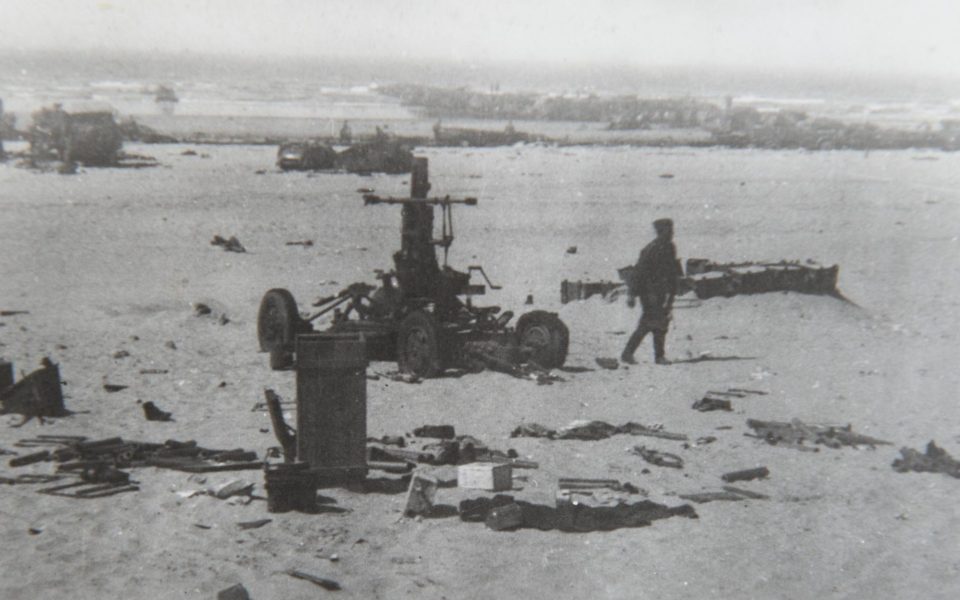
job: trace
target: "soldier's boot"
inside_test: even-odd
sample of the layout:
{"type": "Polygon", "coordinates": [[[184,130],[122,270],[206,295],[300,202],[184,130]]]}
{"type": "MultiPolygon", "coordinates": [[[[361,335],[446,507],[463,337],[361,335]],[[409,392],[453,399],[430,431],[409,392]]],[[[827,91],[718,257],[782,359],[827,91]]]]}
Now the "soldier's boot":
{"type": "Polygon", "coordinates": [[[621,355],[621,361],[630,364],[636,364],[634,354],[639,346],[642,342],[647,332],[648,331],[644,328],[638,326],[629,339],[626,346],[621,355]]]}
{"type": "Polygon", "coordinates": [[[657,365],[669,365],[670,361],[665,358],[665,340],[666,332],[662,331],[654,331],[653,334],[655,361],[657,365]]]}

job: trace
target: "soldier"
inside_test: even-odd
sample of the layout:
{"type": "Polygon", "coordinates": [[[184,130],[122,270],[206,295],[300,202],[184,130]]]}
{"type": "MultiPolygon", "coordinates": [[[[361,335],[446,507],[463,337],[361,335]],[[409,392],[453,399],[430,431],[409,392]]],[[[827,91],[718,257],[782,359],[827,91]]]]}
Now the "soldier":
{"type": "Polygon", "coordinates": [[[340,130],[339,135],[340,143],[348,145],[352,143],[352,130],[349,125],[348,121],[345,120],[340,130]]]}
{"type": "Polygon", "coordinates": [[[632,309],[635,305],[635,297],[641,297],[642,314],[636,329],[629,339],[620,359],[625,363],[636,364],[634,353],[648,332],[653,332],[655,360],[656,364],[663,365],[670,364],[665,355],[665,339],[670,319],[670,314],[677,289],[678,279],[681,274],[673,239],[673,222],[669,219],[657,219],[653,224],[657,237],[645,247],[641,252],[628,285],[628,304],[632,309]]]}

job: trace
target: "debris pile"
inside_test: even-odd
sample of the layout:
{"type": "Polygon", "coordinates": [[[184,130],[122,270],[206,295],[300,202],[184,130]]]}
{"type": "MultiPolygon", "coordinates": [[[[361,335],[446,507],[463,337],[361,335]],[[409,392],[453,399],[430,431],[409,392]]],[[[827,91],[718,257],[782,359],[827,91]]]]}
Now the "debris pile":
{"type": "Polygon", "coordinates": [[[654,437],[679,441],[685,441],[689,438],[684,434],[667,432],[663,430],[662,425],[648,426],[634,422],[630,422],[617,426],[601,421],[576,420],[557,431],[536,423],[528,423],[520,425],[511,432],[511,437],[539,437],[551,439],[574,439],[591,441],[604,439],[620,434],[654,437]]]}
{"type": "Polygon", "coordinates": [[[210,243],[211,245],[220,246],[226,251],[241,253],[245,253],[246,251],[244,246],[240,242],[236,236],[231,236],[228,240],[219,235],[214,235],[210,243]]]}
{"type": "Polygon", "coordinates": [[[574,502],[569,503],[559,499],[556,507],[534,504],[517,500],[512,496],[499,494],[491,498],[483,497],[461,501],[458,509],[460,520],[468,522],[484,522],[488,528],[498,531],[508,531],[520,529],[558,530],[568,532],[608,531],[617,529],[649,526],[656,520],[677,516],[698,518],[694,508],[687,504],[671,507],[645,500],[629,504],[624,503],[613,506],[589,506],[574,502]]]}
{"type": "Polygon", "coordinates": [[[752,294],[782,291],[791,291],[812,294],[837,294],[838,266],[824,267],[810,261],[803,265],[796,261],[725,263],[715,263],[706,259],[688,259],[686,265],[686,274],[685,283],[700,300],[719,296],[728,297],[743,294],[752,294]]]}
{"type": "Polygon", "coordinates": [[[764,440],[769,444],[811,451],[817,451],[817,449],[804,445],[804,442],[836,448],[844,446],[865,446],[890,445],[890,442],[852,432],[852,425],[808,424],[796,419],[789,422],[764,421],[748,419],[746,424],[756,432],[752,436],[764,440]]]}
{"type": "Polygon", "coordinates": [[[13,382],[13,364],[4,362],[0,363],[0,387],[0,414],[17,413],[25,416],[25,422],[31,418],[59,417],[71,414],[65,409],[58,365],[44,357],[41,368],[30,373],[17,382],[13,382]]]}
{"type": "Polygon", "coordinates": [[[901,449],[901,457],[894,460],[892,466],[895,471],[903,473],[909,471],[942,473],[960,479],[960,462],[955,459],[947,452],[931,440],[927,445],[925,453],[906,447],[901,449]]]}

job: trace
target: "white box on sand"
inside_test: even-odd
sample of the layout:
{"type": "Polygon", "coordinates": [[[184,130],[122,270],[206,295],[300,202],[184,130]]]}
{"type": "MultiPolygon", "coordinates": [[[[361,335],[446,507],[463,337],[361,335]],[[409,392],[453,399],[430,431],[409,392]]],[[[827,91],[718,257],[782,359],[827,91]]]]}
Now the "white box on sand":
{"type": "Polygon", "coordinates": [[[481,462],[459,465],[458,472],[458,484],[460,488],[494,491],[508,490],[512,488],[512,468],[509,464],[481,462]]]}

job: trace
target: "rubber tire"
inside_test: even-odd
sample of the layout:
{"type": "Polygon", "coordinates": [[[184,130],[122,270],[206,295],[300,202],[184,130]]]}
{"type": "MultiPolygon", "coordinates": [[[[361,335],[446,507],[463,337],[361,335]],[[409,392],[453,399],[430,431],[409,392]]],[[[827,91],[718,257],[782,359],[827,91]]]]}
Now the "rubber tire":
{"type": "Polygon", "coordinates": [[[262,351],[273,353],[279,351],[290,351],[294,342],[296,333],[300,327],[300,318],[294,297],[288,290],[279,288],[268,290],[263,296],[258,313],[257,326],[258,340],[262,351]]]}
{"type": "Polygon", "coordinates": [[[525,314],[518,319],[516,330],[517,342],[520,347],[531,346],[531,341],[540,348],[535,349],[531,358],[539,365],[547,369],[559,368],[563,366],[567,358],[569,345],[569,330],[555,313],[537,310],[525,314]],[[533,340],[528,340],[529,336],[536,336],[533,340]]]}
{"type": "Polygon", "coordinates": [[[397,356],[398,368],[401,372],[414,374],[422,378],[428,378],[438,376],[443,370],[441,355],[440,327],[434,316],[424,310],[418,310],[410,313],[401,321],[397,338],[397,356]],[[411,343],[418,347],[411,347],[411,343]],[[415,339],[410,338],[415,335],[415,339]]]}

